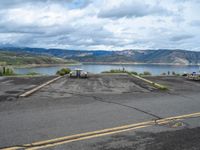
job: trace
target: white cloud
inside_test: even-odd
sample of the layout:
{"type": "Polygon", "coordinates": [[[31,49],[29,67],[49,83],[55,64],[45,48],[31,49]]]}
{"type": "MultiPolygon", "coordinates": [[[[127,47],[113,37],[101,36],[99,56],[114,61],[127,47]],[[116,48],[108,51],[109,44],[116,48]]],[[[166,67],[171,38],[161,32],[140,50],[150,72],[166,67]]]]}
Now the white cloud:
{"type": "Polygon", "coordinates": [[[151,4],[145,3],[141,1],[136,1],[129,0],[125,1],[122,1],[117,3],[117,5],[110,7],[110,4],[109,7],[105,7],[99,12],[98,16],[104,18],[111,18],[115,19],[125,17],[129,18],[132,17],[141,17],[151,15],[170,15],[172,12],[169,11],[165,8],[159,5],[159,3],[153,3],[151,4]]]}
{"type": "Polygon", "coordinates": [[[117,49],[138,48],[142,49],[151,48],[174,48],[194,50],[199,50],[198,42],[200,39],[199,23],[200,13],[199,11],[200,5],[199,1],[195,0],[144,0],[143,2],[138,0],[80,0],[8,0],[0,2],[0,45],[26,46],[31,47],[51,47],[75,49],[117,49]]]}

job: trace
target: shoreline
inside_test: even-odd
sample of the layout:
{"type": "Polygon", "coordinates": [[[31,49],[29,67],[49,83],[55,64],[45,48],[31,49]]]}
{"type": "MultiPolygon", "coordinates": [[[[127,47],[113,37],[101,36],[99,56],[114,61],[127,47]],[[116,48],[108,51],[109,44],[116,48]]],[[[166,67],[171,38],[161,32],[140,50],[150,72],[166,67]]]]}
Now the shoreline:
{"type": "Polygon", "coordinates": [[[110,63],[104,62],[83,62],[80,64],[87,65],[162,65],[177,66],[200,66],[200,64],[180,64],[172,63],[174,64],[170,63],[143,63],[129,62],[125,63],[127,62],[121,62],[123,63],[119,62],[114,62],[110,63]]]}
{"type": "MultiPolygon", "coordinates": [[[[126,62],[128,63],[124,62],[123,63],[119,62],[114,62],[110,63],[104,62],[79,62],[81,63],[77,63],[61,64],[36,64],[20,65],[7,65],[5,66],[16,68],[26,68],[43,67],[49,67],[64,66],[62,67],[67,66],[65,67],[69,66],[73,66],[86,65],[158,65],[163,66],[161,65],[165,66],[163,65],[172,66],[200,66],[200,64],[180,64],[172,63],[174,64],[170,63],[138,63],[126,62]]],[[[0,67],[2,66],[4,65],[0,65],[0,67]]]]}
{"type": "Polygon", "coordinates": [[[78,63],[74,64],[36,64],[22,65],[8,65],[9,67],[18,68],[27,68],[42,67],[49,67],[64,66],[71,66],[82,65],[78,63]]]}

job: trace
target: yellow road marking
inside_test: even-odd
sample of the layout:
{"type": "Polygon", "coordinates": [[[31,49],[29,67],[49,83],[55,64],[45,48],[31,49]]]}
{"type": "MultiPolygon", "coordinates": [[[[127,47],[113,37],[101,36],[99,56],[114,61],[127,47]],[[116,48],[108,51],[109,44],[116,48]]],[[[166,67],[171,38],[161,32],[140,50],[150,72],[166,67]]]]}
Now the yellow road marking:
{"type": "Polygon", "coordinates": [[[160,125],[168,123],[174,120],[183,120],[187,118],[196,117],[200,117],[200,112],[196,112],[198,113],[195,113],[183,115],[165,118],[163,119],[154,120],[138,123],[111,128],[95,131],[84,133],[68,136],[43,141],[37,142],[30,144],[25,144],[21,146],[15,146],[3,149],[6,150],[16,150],[24,148],[26,149],[33,150],[39,149],[56,146],[56,145],[60,145],[72,142],[77,141],[99,137],[103,136],[110,135],[127,131],[134,130],[147,127],[150,126],[156,125],[156,124],[160,125]]]}
{"type": "Polygon", "coordinates": [[[128,131],[133,130],[139,129],[140,128],[144,128],[152,125],[146,125],[144,126],[135,127],[131,128],[118,131],[111,132],[107,133],[105,133],[94,135],[83,137],[76,139],[74,139],[66,141],[56,143],[52,144],[50,144],[42,146],[35,147],[31,148],[27,148],[27,150],[34,150],[46,148],[50,147],[54,147],[55,146],[64,144],[77,141],[89,139],[103,136],[114,134],[128,131]]]}

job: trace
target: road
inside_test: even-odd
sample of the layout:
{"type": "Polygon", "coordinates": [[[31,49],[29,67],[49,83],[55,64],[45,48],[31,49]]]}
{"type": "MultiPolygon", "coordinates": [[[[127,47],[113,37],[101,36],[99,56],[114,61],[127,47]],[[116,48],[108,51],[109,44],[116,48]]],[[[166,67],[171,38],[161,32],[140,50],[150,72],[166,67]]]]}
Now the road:
{"type": "MultiPolygon", "coordinates": [[[[117,127],[149,121],[153,121],[165,118],[172,117],[200,112],[200,82],[189,81],[181,77],[148,77],[147,79],[166,85],[171,90],[167,91],[160,91],[142,81],[126,75],[94,75],[87,79],[73,79],[65,77],[47,86],[36,93],[26,98],[21,98],[9,99],[10,95],[4,93],[9,93],[9,89],[5,89],[0,103],[0,148],[18,145],[29,144],[52,139],[55,140],[61,137],[66,137],[77,134],[117,127]],[[7,98],[5,101],[3,97],[7,98]]],[[[199,149],[200,145],[200,121],[198,117],[191,117],[179,120],[173,120],[163,124],[153,124],[153,125],[118,133],[81,140],[63,143],[43,148],[50,149],[70,149],[75,150],[79,149],[84,150],[94,149],[101,150],[105,149],[110,150],[132,149],[157,150],[165,149],[169,150],[180,149],[199,149]]],[[[1,84],[0,88],[7,87],[15,87],[16,95],[27,89],[33,82],[27,82],[20,85],[17,78],[12,79],[8,78],[0,79],[1,84]]],[[[33,77],[30,81],[35,80],[33,77]]],[[[37,84],[41,84],[39,81],[37,84]]]]}

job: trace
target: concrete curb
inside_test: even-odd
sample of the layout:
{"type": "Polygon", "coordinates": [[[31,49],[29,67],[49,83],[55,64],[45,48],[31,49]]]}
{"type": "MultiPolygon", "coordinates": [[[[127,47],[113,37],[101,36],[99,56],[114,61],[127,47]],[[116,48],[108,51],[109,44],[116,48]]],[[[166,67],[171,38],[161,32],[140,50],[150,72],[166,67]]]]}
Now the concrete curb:
{"type": "Polygon", "coordinates": [[[140,76],[129,73],[127,74],[129,75],[144,81],[145,82],[146,82],[151,85],[158,89],[163,90],[167,90],[169,89],[165,86],[151,81],[141,77],[140,76]]]}
{"type": "Polygon", "coordinates": [[[62,76],[58,76],[60,77],[57,77],[49,81],[47,81],[47,82],[40,85],[34,88],[33,89],[26,92],[18,96],[21,97],[25,97],[29,96],[42,88],[56,81],[61,78],[62,78],[62,76]]]}

